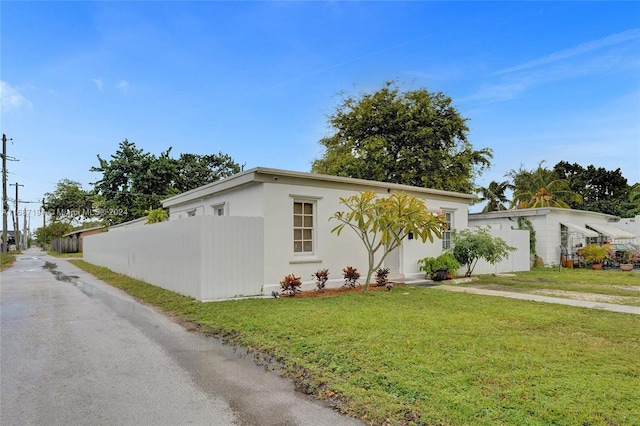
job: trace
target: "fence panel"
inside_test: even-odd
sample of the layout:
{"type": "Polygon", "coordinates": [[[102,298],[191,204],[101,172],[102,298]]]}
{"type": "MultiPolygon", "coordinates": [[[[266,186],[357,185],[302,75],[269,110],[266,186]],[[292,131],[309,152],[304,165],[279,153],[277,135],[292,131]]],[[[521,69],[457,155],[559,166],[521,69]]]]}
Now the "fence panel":
{"type": "Polygon", "coordinates": [[[84,259],[91,263],[107,267],[115,271],[179,293],[191,296],[200,300],[212,300],[261,294],[264,277],[264,267],[263,218],[216,216],[197,216],[184,219],[137,227],[85,237],[84,246],[84,259]]]}
{"type": "Polygon", "coordinates": [[[80,251],[80,244],[78,238],[58,238],[51,241],[51,246],[54,251],[61,253],[75,253],[80,251]]]}

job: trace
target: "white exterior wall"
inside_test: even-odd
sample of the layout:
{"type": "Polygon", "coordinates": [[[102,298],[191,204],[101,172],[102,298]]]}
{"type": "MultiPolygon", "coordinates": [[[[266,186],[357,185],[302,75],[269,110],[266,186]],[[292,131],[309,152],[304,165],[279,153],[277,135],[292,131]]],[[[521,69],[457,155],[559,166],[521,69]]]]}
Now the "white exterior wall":
{"type": "Polygon", "coordinates": [[[253,184],[245,187],[238,191],[229,191],[202,197],[169,209],[169,220],[172,221],[189,217],[188,212],[195,211],[195,216],[206,215],[215,215],[214,207],[224,203],[225,215],[230,216],[255,217],[264,217],[262,186],[261,184],[253,184]]]}
{"type": "Polygon", "coordinates": [[[84,241],[84,258],[87,262],[106,267],[112,270],[166,289],[202,300],[226,299],[235,297],[261,295],[264,269],[263,218],[200,216],[177,221],[171,221],[89,236],[84,241]]]}
{"type": "MultiPolygon", "coordinates": [[[[282,183],[264,183],[265,217],[265,294],[279,289],[279,282],[288,274],[292,273],[303,280],[303,289],[315,289],[314,281],[311,276],[317,269],[328,268],[330,273],[329,286],[339,286],[343,284],[342,269],[348,266],[356,267],[362,275],[360,282],[364,283],[368,267],[367,252],[362,242],[353,230],[346,227],[339,236],[331,231],[339,222],[329,219],[335,212],[344,210],[344,206],[339,202],[339,198],[352,196],[366,189],[352,187],[332,188],[295,184],[282,183]],[[293,250],[293,200],[306,200],[315,202],[315,216],[314,255],[296,255],[293,250]]],[[[416,260],[429,256],[437,256],[442,253],[442,242],[438,238],[432,243],[405,239],[400,249],[400,258],[399,273],[405,276],[422,276],[416,260]]],[[[466,225],[467,203],[446,200],[425,200],[429,210],[440,211],[444,205],[453,212],[455,217],[454,221],[466,225]]],[[[379,197],[388,196],[386,192],[379,193],[379,197]]],[[[371,191],[376,188],[366,188],[371,191]]]]}

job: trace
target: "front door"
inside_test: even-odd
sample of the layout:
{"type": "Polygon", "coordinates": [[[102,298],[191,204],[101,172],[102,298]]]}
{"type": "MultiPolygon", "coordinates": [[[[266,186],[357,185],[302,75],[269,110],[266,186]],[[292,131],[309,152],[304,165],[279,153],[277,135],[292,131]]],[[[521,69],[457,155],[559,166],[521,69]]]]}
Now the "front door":
{"type": "Polygon", "coordinates": [[[387,255],[384,261],[384,267],[389,268],[390,272],[389,271],[388,279],[393,279],[404,278],[404,274],[400,273],[400,268],[401,246],[399,246],[387,254],[387,255]]]}

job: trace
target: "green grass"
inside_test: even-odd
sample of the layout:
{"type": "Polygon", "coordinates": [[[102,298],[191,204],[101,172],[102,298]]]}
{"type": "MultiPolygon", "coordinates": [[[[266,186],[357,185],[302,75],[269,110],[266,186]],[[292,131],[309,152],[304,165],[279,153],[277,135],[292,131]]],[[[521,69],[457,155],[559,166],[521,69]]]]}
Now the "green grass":
{"type": "Polygon", "coordinates": [[[397,287],[391,292],[372,292],[311,299],[281,298],[202,303],[74,259],[74,264],[146,302],[201,325],[204,332],[221,336],[243,345],[264,357],[280,360],[283,371],[308,392],[320,398],[333,399],[340,409],[373,424],[452,425],[550,425],[623,425],[640,424],[640,316],[500,298],[446,292],[442,290],[411,287],[397,287]]]}
{"type": "Polygon", "coordinates": [[[1,253],[0,251],[0,271],[5,269],[11,266],[15,261],[15,254],[20,253],[15,251],[12,251],[8,253],[1,253]]]}

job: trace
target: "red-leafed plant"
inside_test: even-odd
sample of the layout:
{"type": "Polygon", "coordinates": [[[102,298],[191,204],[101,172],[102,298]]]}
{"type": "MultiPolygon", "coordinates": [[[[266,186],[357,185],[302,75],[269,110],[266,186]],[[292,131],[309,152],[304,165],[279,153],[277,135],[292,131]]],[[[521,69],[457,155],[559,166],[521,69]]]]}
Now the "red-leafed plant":
{"type": "Polygon", "coordinates": [[[322,292],[328,280],[329,270],[325,268],[326,269],[320,269],[313,274],[312,273],[312,278],[316,279],[316,286],[319,292],[322,292]]]}
{"type": "Polygon", "coordinates": [[[296,277],[294,274],[290,274],[284,277],[280,284],[283,294],[287,294],[291,296],[296,296],[294,295],[302,290],[300,288],[302,284],[300,277],[296,277]]]}
{"type": "Polygon", "coordinates": [[[348,286],[354,288],[356,287],[357,281],[360,277],[361,275],[357,270],[356,268],[349,266],[348,266],[344,269],[343,270],[343,274],[345,282],[344,286],[348,286]]]}

